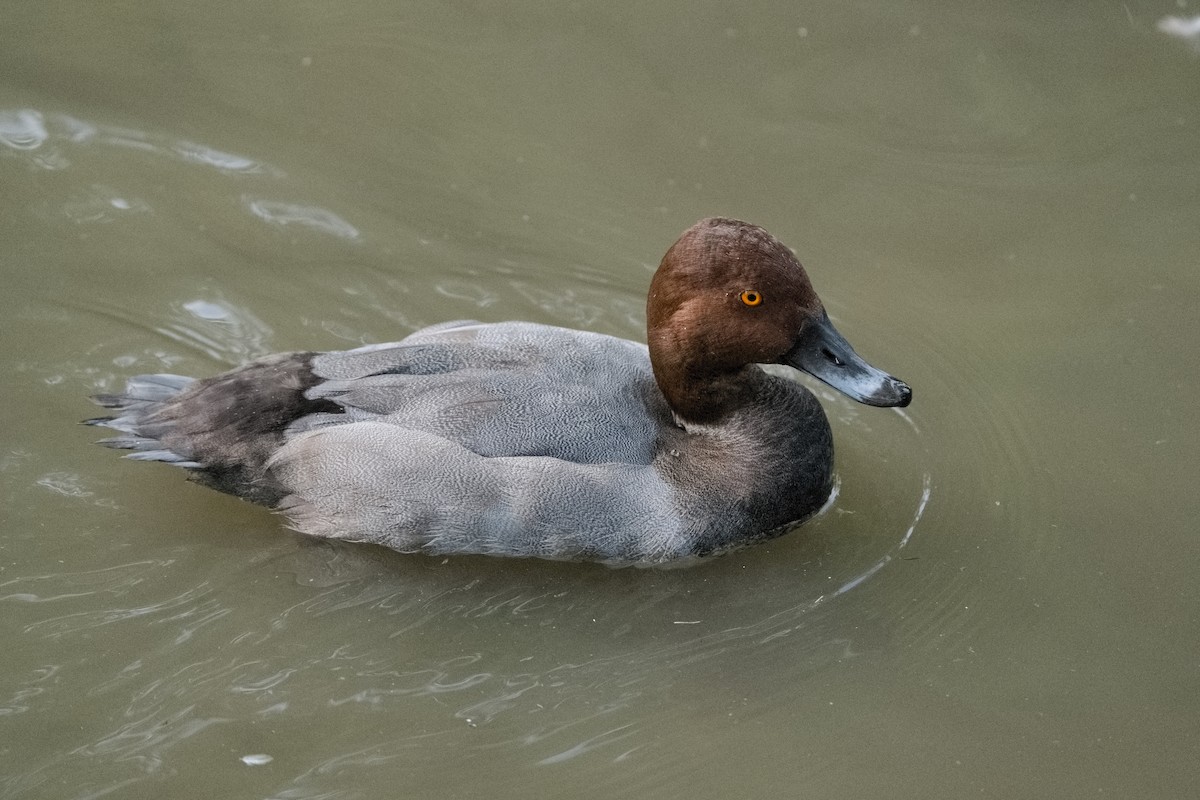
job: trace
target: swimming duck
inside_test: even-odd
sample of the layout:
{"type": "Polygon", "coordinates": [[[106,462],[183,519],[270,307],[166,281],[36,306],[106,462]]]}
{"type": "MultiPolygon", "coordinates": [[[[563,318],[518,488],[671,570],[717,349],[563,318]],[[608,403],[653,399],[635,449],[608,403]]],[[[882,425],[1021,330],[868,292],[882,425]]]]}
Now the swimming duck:
{"type": "Polygon", "coordinates": [[[647,306],[648,346],[607,335],[523,322],[450,322],[419,330],[401,341],[336,352],[294,352],[269,356],[220,375],[199,380],[173,375],[140,375],[129,380],[123,393],[92,398],[117,414],[86,421],[121,432],[100,444],[135,451],[126,457],[172,464],[200,483],[275,509],[301,532],[320,537],[374,543],[401,551],[657,564],[713,554],[777,535],[820,510],[832,490],[833,445],[829,424],[815,395],[795,381],[767,373],[759,364],[782,364],[807,372],[859,402],[877,406],[906,406],[912,398],[908,385],[863,361],[833,326],[799,261],[787,247],[761,227],[733,219],[708,217],[685,231],[666,253],[650,284],[647,306]]]}

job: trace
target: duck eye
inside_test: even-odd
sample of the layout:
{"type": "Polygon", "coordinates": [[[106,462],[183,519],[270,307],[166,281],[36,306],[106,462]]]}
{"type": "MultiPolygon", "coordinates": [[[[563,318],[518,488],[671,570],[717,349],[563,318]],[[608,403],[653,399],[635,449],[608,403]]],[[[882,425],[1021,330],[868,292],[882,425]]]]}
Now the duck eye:
{"type": "Polygon", "coordinates": [[[757,306],[761,303],[763,298],[762,294],[754,290],[746,290],[741,293],[740,296],[741,301],[746,305],[752,307],[757,306]]]}

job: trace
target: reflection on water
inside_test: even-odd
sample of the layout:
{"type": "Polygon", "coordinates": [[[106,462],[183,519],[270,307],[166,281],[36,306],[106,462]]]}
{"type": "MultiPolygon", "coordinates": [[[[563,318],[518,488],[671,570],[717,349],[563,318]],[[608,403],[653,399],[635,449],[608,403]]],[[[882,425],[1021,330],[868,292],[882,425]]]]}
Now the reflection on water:
{"type": "Polygon", "coordinates": [[[314,230],[350,240],[358,239],[360,235],[358,230],[332,212],[320,208],[284,202],[272,201],[245,196],[243,200],[244,206],[255,216],[271,224],[279,226],[300,225],[314,230]]]}
{"type": "Polygon", "coordinates": [[[35,109],[0,109],[0,144],[10,148],[29,165],[46,169],[63,169],[71,164],[70,154],[75,147],[106,147],[131,149],[165,159],[206,166],[228,173],[255,174],[283,177],[283,173],[276,168],[249,158],[220,151],[194,142],[175,140],[121,127],[94,124],[63,114],[47,114],[35,109]]]}
{"type": "MultiPolygon", "coordinates": [[[[125,306],[103,307],[94,302],[90,312],[114,319],[134,328],[149,330],[190,350],[202,353],[217,363],[236,365],[272,352],[272,329],[247,308],[237,306],[224,299],[197,299],[173,302],[158,314],[158,324],[148,320],[142,310],[125,306]]],[[[154,372],[172,369],[181,358],[160,351],[154,353],[156,364],[147,368],[154,372]]],[[[113,377],[121,380],[133,373],[129,371],[141,362],[138,356],[127,355],[115,358],[113,363],[125,373],[113,377]]]]}
{"type": "Polygon", "coordinates": [[[1200,54],[1200,16],[1187,17],[1173,16],[1166,16],[1157,21],[1156,28],[1163,33],[1182,40],[1191,46],[1196,52],[1200,54]]]}
{"type": "MultiPolygon", "coordinates": [[[[72,152],[76,147],[134,149],[145,155],[185,164],[203,166],[231,176],[282,179],[287,174],[272,165],[244,156],[221,151],[203,144],[118,127],[94,124],[61,114],[46,114],[35,109],[0,109],[0,145],[8,148],[8,154],[35,168],[63,171],[72,165],[72,152]]],[[[281,227],[297,225],[313,231],[349,240],[358,240],[362,234],[355,227],[331,211],[314,205],[262,198],[247,194],[242,196],[242,205],[250,215],[270,225],[281,227]]],[[[127,197],[119,190],[103,184],[93,184],[85,194],[76,194],[57,204],[51,213],[61,213],[77,223],[112,222],[119,213],[152,212],[150,201],[127,197]]]]}
{"type": "Polygon", "coordinates": [[[129,198],[115,188],[101,184],[95,184],[87,189],[85,193],[72,195],[59,206],[59,210],[75,223],[105,223],[115,221],[119,215],[126,213],[144,213],[152,210],[146,201],[139,198],[129,198]]]}
{"type": "Polygon", "coordinates": [[[240,363],[268,353],[272,330],[248,309],[236,307],[226,301],[191,300],[172,307],[173,322],[169,325],[157,327],[156,331],[182,344],[202,351],[217,361],[240,363]]]}
{"type": "Polygon", "coordinates": [[[48,138],[41,113],[32,110],[22,109],[16,110],[0,111],[0,143],[17,150],[34,150],[40,147],[48,138]]]}

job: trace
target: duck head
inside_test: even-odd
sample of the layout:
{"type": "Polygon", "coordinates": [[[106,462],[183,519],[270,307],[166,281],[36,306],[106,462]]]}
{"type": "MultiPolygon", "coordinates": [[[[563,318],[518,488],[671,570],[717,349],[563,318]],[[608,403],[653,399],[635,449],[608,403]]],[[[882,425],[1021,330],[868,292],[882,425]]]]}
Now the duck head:
{"type": "Polygon", "coordinates": [[[763,228],[731,218],[705,218],[684,232],[665,255],[651,283],[647,308],[648,342],[656,379],[677,415],[685,421],[711,422],[744,402],[737,388],[739,373],[752,364],[779,363],[807,372],[857,401],[874,406],[907,406],[912,398],[908,385],[864,361],[832,324],[803,267],[789,249],[763,228]]]}

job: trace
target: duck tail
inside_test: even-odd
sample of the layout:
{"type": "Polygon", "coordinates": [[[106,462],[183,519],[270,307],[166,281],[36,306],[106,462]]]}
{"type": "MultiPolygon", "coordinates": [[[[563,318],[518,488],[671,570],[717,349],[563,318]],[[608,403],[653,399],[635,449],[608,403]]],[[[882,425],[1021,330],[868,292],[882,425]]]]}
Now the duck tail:
{"type": "Polygon", "coordinates": [[[190,480],[271,508],[286,494],[267,471],[267,460],[285,443],[288,426],[306,415],[342,413],[342,408],[329,398],[308,399],[305,392],[322,380],[311,370],[312,352],[294,352],[266,356],[219,375],[198,379],[166,374],[140,375],[129,379],[123,393],[96,395],[92,400],[116,413],[84,421],[88,424],[114,429],[119,435],[98,442],[107,447],[132,451],[124,457],[135,460],[163,462],[186,470],[190,480]]]}
{"type": "Polygon", "coordinates": [[[113,415],[95,417],[83,420],[83,424],[113,429],[123,434],[101,440],[96,443],[109,448],[132,450],[125,458],[147,461],[158,461],[189,469],[201,468],[201,464],[164,446],[160,438],[171,428],[171,422],[160,418],[160,412],[179,395],[195,383],[195,379],[171,374],[144,374],[128,379],[124,391],[116,394],[95,394],[90,399],[98,405],[119,412],[113,415]]]}

